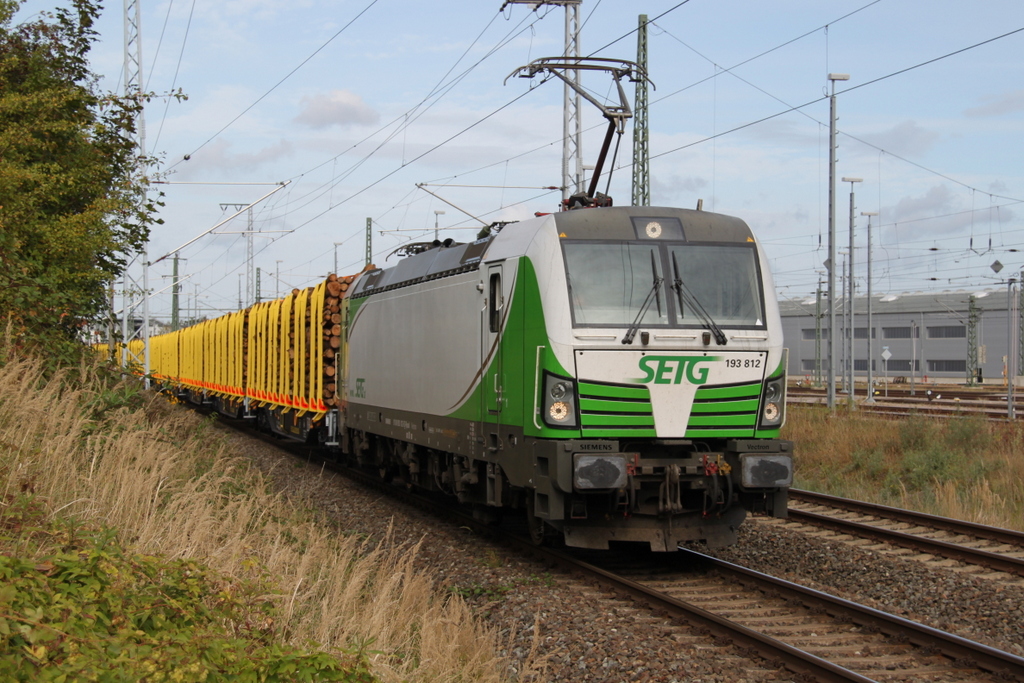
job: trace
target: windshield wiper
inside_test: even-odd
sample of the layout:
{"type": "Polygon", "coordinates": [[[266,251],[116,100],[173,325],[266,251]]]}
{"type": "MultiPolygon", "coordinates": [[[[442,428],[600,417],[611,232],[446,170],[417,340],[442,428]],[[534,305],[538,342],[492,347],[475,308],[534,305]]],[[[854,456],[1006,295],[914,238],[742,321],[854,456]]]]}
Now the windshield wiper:
{"type": "Polygon", "coordinates": [[[683,317],[684,299],[696,313],[703,323],[705,327],[711,331],[718,345],[726,345],[727,341],[725,334],[704,308],[700,302],[684,283],[680,276],[675,253],[673,251],[672,258],[674,277],[673,289],[676,291],[680,307],[680,317],[683,317]]]}
{"type": "Polygon", "coordinates": [[[651,255],[653,279],[652,288],[648,293],[636,317],[633,322],[629,327],[622,340],[622,344],[632,344],[636,334],[639,329],[640,323],[650,306],[652,300],[657,300],[659,316],[659,318],[661,314],[660,288],[665,279],[658,276],[654,258],[654,253],[652,249],[651,255]]]}

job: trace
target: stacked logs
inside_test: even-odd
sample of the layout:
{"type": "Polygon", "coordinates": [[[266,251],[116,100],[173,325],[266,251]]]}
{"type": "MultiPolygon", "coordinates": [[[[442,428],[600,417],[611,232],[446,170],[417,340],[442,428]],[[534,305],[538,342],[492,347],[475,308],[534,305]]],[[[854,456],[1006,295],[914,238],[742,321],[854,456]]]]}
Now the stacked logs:
{"type": "Polygon", "coordinates": [[[341,351],[343,329],[342,325],[341,302],[356,276],[339,277],[335,274],[330,274],[327,279],[326,292],[322,319],[323,325],[323,375],[323,393],[324,403],[329,407],[336,407],[339,403],[338,375],[339,365],[336,358],[341,351]]]}

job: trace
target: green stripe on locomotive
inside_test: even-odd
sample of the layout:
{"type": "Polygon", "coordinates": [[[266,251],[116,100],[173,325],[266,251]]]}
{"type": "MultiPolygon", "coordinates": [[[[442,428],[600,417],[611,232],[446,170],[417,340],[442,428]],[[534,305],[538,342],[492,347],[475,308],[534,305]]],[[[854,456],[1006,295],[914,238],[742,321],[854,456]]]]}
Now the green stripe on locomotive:
{"type": "Polygon", "coordinates": [[[537,275],[530,258],[524,256],[517,259],[515,279],[495,351],[468,399],[447,417],[475,422],[496,423],[523,428],[524,435],[543,438],[580,438],[580,429],[561,429],[548,427],[535,411],[545,371],[559,376],[573,377],[574,373],[567,371],[551,350],[537,275]],[[486,409],[487,393],[492,387],[501,387],[501,407],[497,417],[486,409]]]}

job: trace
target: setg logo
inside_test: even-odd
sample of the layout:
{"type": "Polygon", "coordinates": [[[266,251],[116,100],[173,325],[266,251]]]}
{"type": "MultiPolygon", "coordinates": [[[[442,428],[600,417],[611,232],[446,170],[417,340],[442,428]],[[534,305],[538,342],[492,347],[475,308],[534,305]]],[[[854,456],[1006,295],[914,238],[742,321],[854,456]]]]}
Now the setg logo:
{"type": "Polygon", "coordinates": [[[688,383],[696,385],[701,385],[707,382],[709,367],[699,363],[720,360],[720,357],[694,356],[652,356],[642,357],[639,362],[639,369],[644,373],[644,377],[636,381],[642,384],[680,384],[685,376],[688,383]]]}
{"type": "Polygon", "coordinates": [[[365,378],[357,378],[355,387],[351,395],[355,398],[366,398],[365,378]]]}

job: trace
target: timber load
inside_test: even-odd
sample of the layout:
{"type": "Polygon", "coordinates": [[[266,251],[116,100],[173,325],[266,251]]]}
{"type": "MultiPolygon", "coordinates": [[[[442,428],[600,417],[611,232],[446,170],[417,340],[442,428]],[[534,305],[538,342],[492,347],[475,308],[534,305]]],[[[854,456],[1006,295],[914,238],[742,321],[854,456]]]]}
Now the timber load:
{"type": "Polygon", "coordinates": [[[339,379],[344,346],[345,297],[358,275],[340,277],[332,274],[315,286],[294,290],[283,298],[255,304],[246,309],[197,324],[181,330],[151,338],[151,374],[157,381],[197,402],[209,402],[226,414],[242,413],[246,408],[268,408],[291,414],[297,418],[307,416],[315,421],[342,402],[342,389],[339,379]]]}

